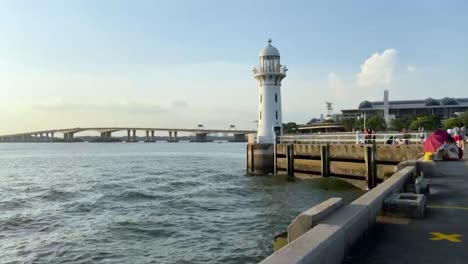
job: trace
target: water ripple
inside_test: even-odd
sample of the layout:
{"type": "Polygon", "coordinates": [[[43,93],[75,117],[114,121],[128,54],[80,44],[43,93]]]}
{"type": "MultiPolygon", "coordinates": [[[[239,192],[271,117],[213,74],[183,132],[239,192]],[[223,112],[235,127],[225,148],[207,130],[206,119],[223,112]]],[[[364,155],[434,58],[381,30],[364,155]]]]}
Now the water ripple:
{"type": "Polygon", "coordinates": [[[171,144],[159,143],[155,144],[2,144],[0,151],[0,229],[0,263],[207,263],[214,264],[255,263],[272,253],[273,237],[284,230],[296,214],[332,196],[354,197],[358,193],[353,191],[338,192],[322,190],[320,184],[305,182],[288,182],[285,177],[245,177],[245,144],[193,144],[185,143],[171,144]]]}

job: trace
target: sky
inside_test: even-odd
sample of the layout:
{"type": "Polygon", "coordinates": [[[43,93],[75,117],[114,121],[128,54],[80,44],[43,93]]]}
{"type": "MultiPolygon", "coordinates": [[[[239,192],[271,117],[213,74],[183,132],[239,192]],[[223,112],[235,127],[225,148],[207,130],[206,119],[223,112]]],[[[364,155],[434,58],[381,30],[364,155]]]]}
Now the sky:
{"type": "Polygon", "coordinates": [[[251,70],[258,64],[258,53],[270,37],[281,54],[281,62],[290,69],[282,84],[283,122],[303,123],[326,112],[325,102],[332,102],[335,113],[357,107],[362,100],[381,100],[385,89],[389,90],[391,100],[454,97],[464,97],[468,82],[468,1],[378,1],[374,0],[346,1],[325,0],[319,1],[240,0],[234,1],[210,0],[154,0],[150,1],[88,0],[0,0],[0,134],[58,128],[100,126],[122,126],[195,128],[199,123],[208,128],[228,128],[231,124],[240,129],[255,129],[258,104],[258,85],[251,70]]]}

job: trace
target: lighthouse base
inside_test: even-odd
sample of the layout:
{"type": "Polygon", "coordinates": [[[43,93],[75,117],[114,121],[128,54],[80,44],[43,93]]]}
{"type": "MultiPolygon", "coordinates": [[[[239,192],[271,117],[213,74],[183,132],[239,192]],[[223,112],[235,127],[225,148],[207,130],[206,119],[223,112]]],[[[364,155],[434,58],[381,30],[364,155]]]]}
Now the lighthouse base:
{"type": "Polygon", "coordinates": [[[269,144],[249,143],[247,146],[247,175],[252,176],[257,176],[266,175],[274,173],[274,144],[269,144]]]}

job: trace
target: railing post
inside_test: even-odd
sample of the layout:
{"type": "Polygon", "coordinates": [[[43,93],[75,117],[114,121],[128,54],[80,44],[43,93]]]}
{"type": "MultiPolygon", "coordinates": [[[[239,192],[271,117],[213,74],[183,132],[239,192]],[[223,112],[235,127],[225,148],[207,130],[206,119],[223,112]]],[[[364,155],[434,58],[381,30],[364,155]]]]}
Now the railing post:
{"type": "Polygon", "coordinates": [[[294,177],[294,144],[291,144],[287,145],[286,160],[287,158],[287,173],[288,177],[294,177]]]}
{"type": "Polygon", "coordinates": [[[321,176],[324,177],[329,177],[330,171],[330,163],[329,150],[329,146],[327,143],[326,145],[322,145],[320,146],[321,150],[321,176]]]}
{"type": "Polygon", "coordinates": [[[376,144],[374,143],[374,144],[365,146],[365,153],[366,173],[366,180],[368,188],[369,189],[370,189],[374,188],[377,184],[377,170],[376,149],[376,144]]]}

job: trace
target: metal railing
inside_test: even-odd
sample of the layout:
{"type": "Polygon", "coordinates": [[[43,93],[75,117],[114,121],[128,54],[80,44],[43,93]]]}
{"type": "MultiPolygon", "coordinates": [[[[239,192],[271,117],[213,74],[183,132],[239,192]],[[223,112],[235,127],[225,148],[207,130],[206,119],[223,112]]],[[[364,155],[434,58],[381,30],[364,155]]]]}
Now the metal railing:
{"type": "Polygon", "coordinates": [[[286,66],[284,65],[282,65],[279,67],[280,68],[271,66],[269,67],[263,66],[265,67],[258,66],[254,67],[253,71],[255,75],[260,74],[267,73],[278,74],[278,73],[282,74],[286,74],[287,70],[288,70],[286,66]]]}
{"type": "Polygon", "coordinates": [[[323,134],[292,135],[285,135],[277,138],[277,143],[282,143],[289,144],[287,143],[300,144],[370,144],[374,143],[383,144],[397,145],[418,144],[422,144],[428,135],[424,132],[419,133],[380,133],[369,135],[361,133],[345,133],[323,134]]]}

